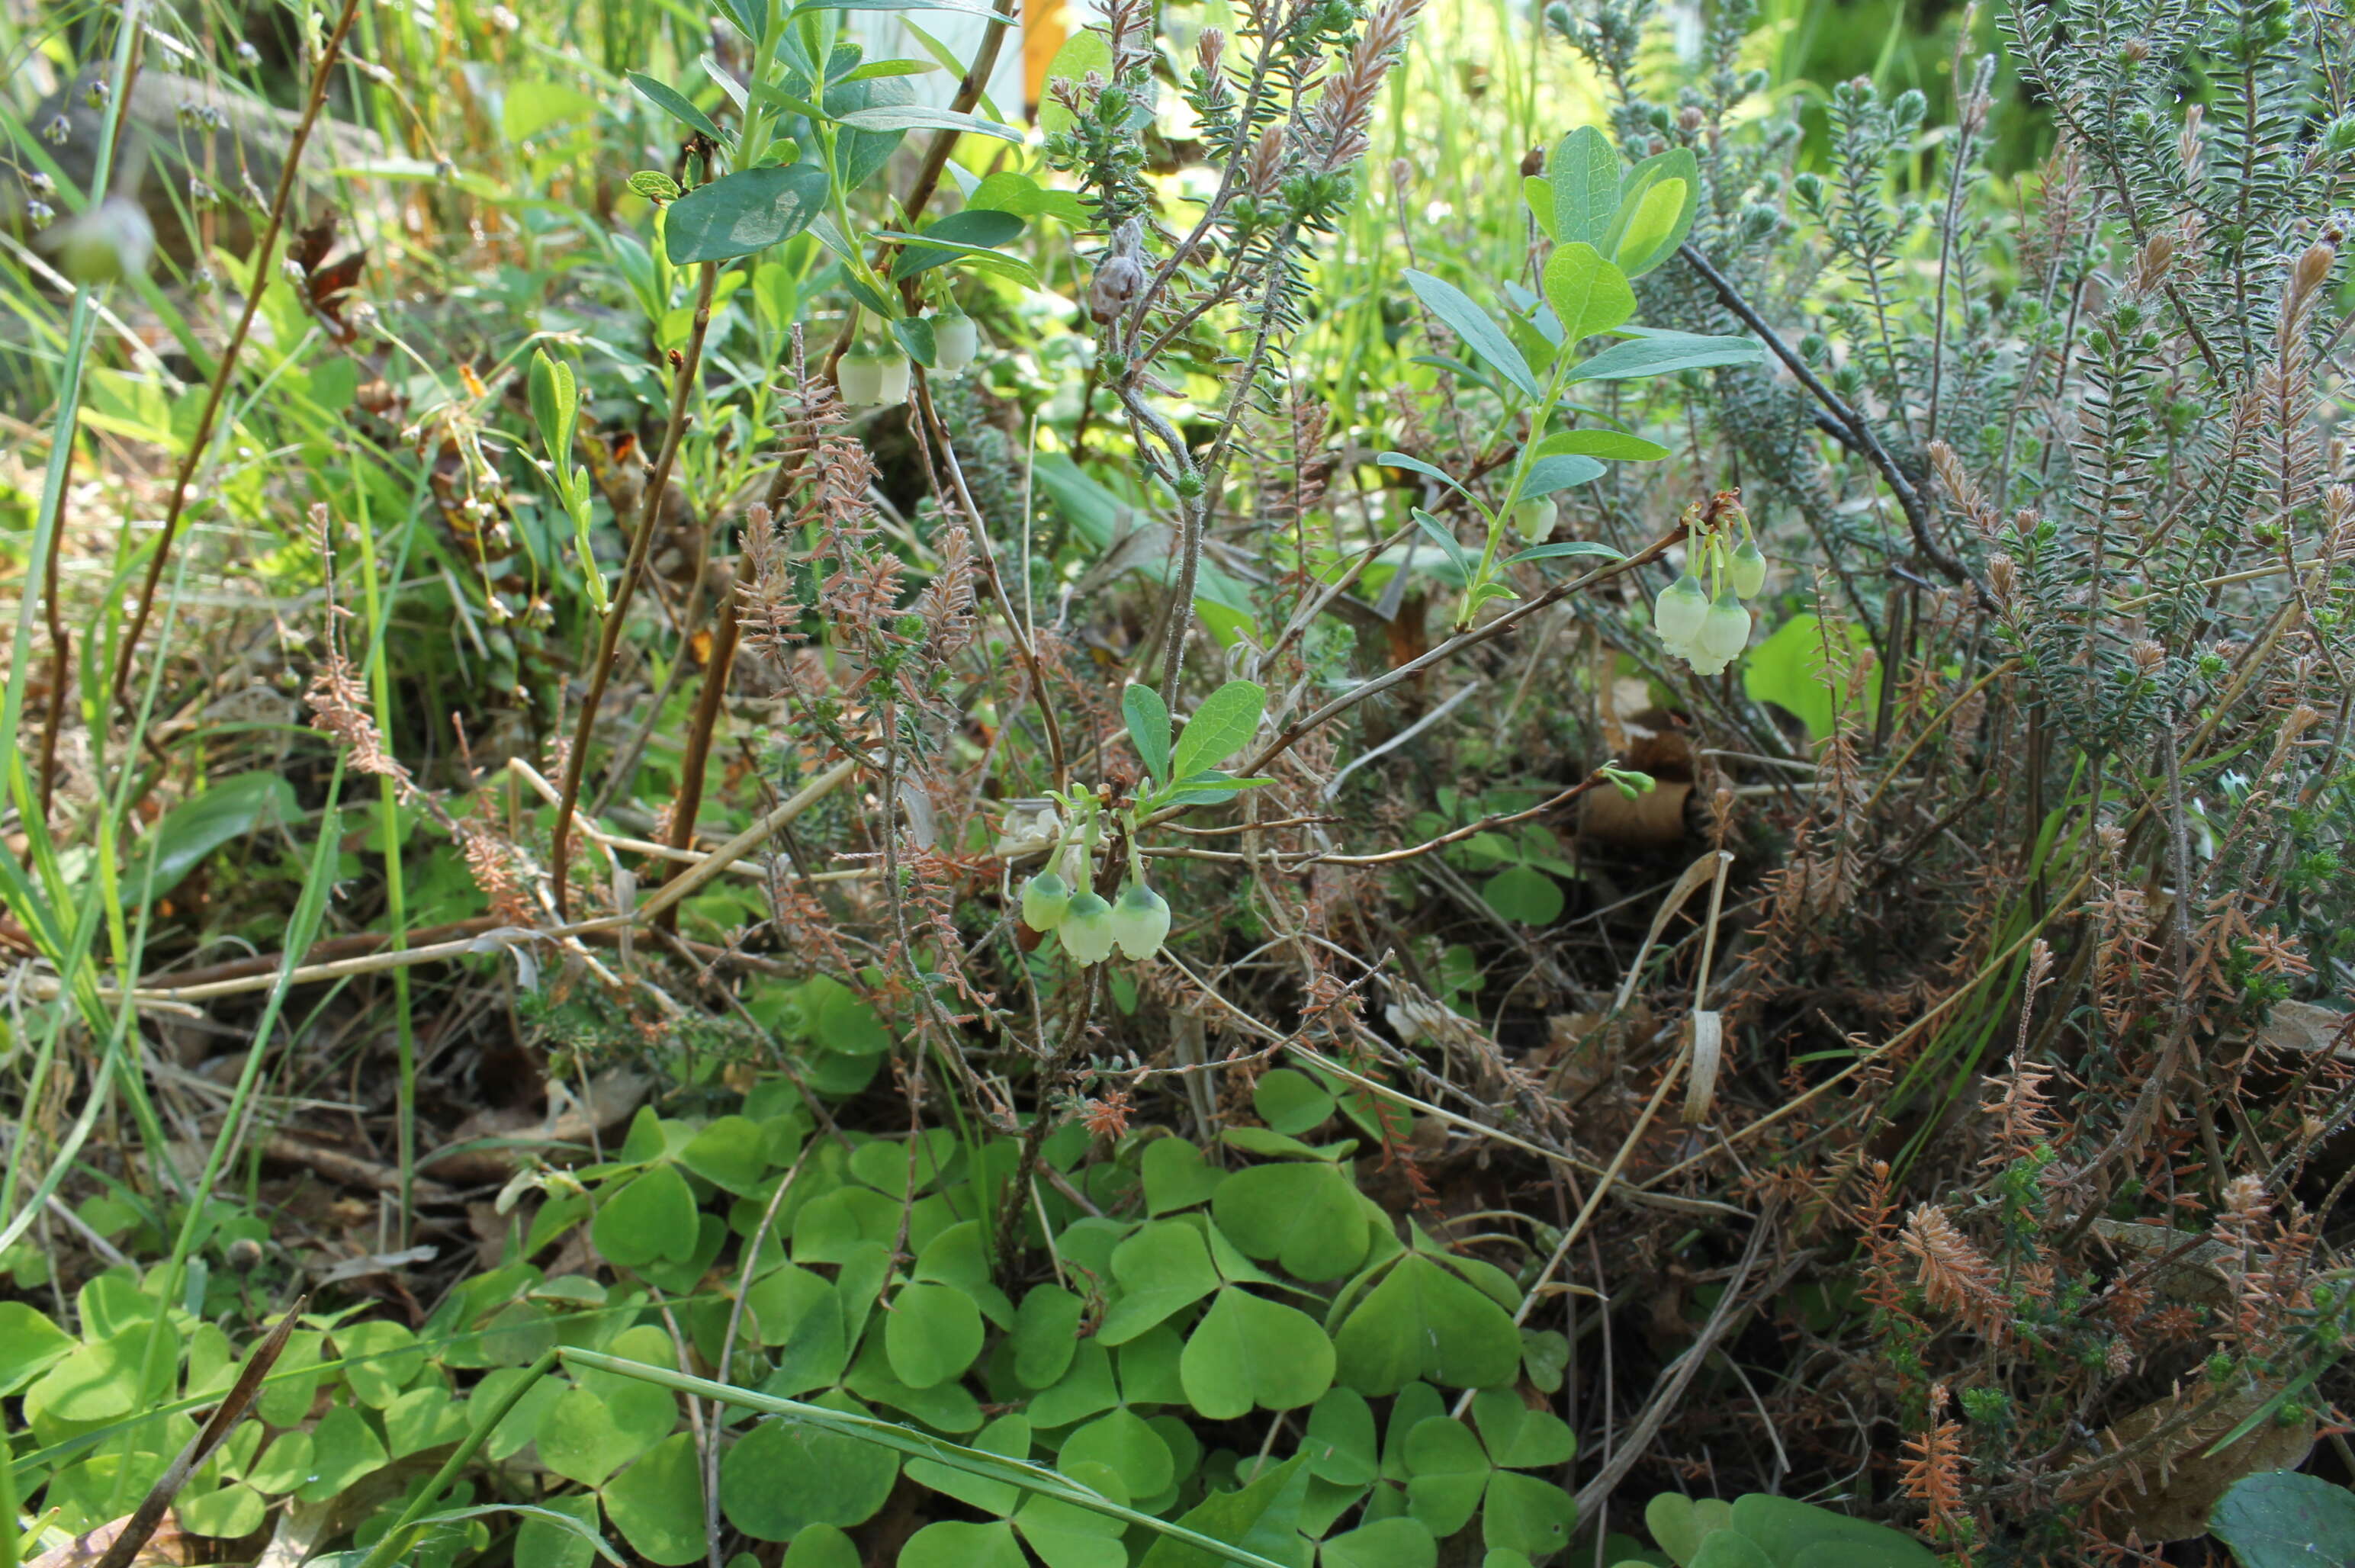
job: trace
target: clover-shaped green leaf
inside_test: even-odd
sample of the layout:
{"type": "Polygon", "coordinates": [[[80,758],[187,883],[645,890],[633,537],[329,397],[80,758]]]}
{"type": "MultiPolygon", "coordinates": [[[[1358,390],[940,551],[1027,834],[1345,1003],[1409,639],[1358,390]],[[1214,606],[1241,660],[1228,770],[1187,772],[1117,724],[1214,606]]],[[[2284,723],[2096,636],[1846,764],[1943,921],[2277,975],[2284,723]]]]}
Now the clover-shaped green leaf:
{"type": "Polygon", "coordinates": [[[1210,1200],[1229,1173],[1207,1163],[1199,1147],[1178,1137],[1164,1137],[1147,1144],[1139,1161],[1148,1215],[1157,1217],[1210,1200]]]}
{"type": "Polygon", "coordinates": [[[684,1262],[693,1255],[699,1238],[697,1204],[687,1181],[675,1166],[666,1163],[653,1166],[602,1200],[591,1228],[591,1239],[605,1260],[623,1267],[637,1268],[661,1261],[684,1262]]]}
{"type": "Polygon", "coordinates": [[[1432,1257],[1415,1252],[1400,1254],[1377,1284],[1358,1301],[1337,1334],[1340,1381],[1372,1397],[1391,1394],[1418,1378],[1450,1386],[1488,1387],[1505,1383],[1513,1377],[1519,1360],[1519,1338],[1509,1315],[1490,1296],[1432,1257]]]}
{"type": "Polygon", "coordinates": [[[1011,1525],[1002,1520],[982,1523],[943,1520],[925,1526],[908,1538],[897,1556],[900,1568],[1027,1568],[1027,1562],[1011,1525]]]}
{"type": "Polygon", "coordinates": [[[683,1431],[659,1443],[602,1489],[607,1513],[628,1543],[643,1556],[664,1568],[675,1568],[705,1556],[707,1541],[700,1469],[693,1435],[683,1431]]]}
{"type": "MultiPolygon", "coordinates": [[[[899,1472],[899,1457],[887,1448],[815,1426],[783,1421],[762,1421],[729,1447],[720,1465],[719,1501],[730,1521],[746,1534],[763,1541],[790,1541],[806,1526],[820,1524],[850,1527],[863,1523],[884,1505],[899,1472]]],[[[856,1413],[856,1403],[834,1395],[815,1403],[856,1413]]]]}
{"type": "Polygon", "coordinates": [[[1319,1398],[1310,1413],[1301,1451],[1307,1458],[1311,1470],[1319,1478],[1339,1486],[1357,1487],[1372,1483],[1380,1470],[1375,1425],[1370,1407],[1362,1395],[1348,1388],[1333,1388],[1319,1398]]]}
{"type": "Polygon", "coordinates": [[[1275,1132],[1295,1136],[1308,1133],[1330,1118],[1336,1107],[1336,1096],[1310,1076],[1292,1068],[1276,1068],[1263,1074],[1253,1086],[1253,1110],[1275,1132]]]}
{"type": "Polygon", "coordinates": [[[1410,1515],[1423,1523],[1436,1537],[1448,1537],[1465,1526],[1477,1511],[1493,1467],[1476,1435],[1460,1421],[1442,1415],[1423,1421],[1409,1434],[1406,1456],[1410,1477],[1407,1489],[1410,1515]]]}
{"type": "Polygon", "coordinates": [[[1108,1347],[1122,1344],[1219,1288],[1220,1277],[1202,1236],[1192,1225],[1175,1221],[1149,1222],[1114,1248],[1110,1267],[1123,1292],[1108,1310],[1096,1338],[1108,1347]]]}
{"type": "Polygon", "coordinates": [[[1336,1360],[1332,1343],[1317,1322],[1305,1314],[1231,1285],[1224,1287],[1187,1341],[1179,1370],[1188,1401],[1204,1418],[1220,1420],[1241,1416],[1254,1407],[1279,1410],[1310,1404],[1330,1387],[1336,1360]]]}
{"type": "Polygon", "coordinates": [[[1401,1517],[1374,1521],[1324,1541],[1319,1549],[1321,1568],[1434,1568],[1437,1559],[1437,1544],[1430,1530],[1415,1519],[1401,1517]]]}
{"type": "Polygon", "coordinates": [[[1353,1181],[1344,1168],[1319,1160],[1259,1166],[1232,1174],[1217,1190],[1212,1212],[1220,1228],[1250,1257],[1274,1261],[1297,1278],[1316,1282],[1337,1278],[1360,1264],[1367,1251],[1368,1232],[1353,1181]]]}

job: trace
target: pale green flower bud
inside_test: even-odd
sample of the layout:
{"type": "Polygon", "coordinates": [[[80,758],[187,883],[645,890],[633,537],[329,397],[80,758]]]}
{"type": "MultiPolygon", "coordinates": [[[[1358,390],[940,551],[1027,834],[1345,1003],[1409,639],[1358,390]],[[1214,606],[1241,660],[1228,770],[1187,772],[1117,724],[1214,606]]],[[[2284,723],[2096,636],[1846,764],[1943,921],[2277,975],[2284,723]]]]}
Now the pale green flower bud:
{"type": "Polygon", "coordinates": [[[1680,651],[1691,644],[1699,633],[1710,608],[1707,595],[1699,580],[1689,571],[1659,594],[1655,603],[1655,629],[1672,650],[1680,651]]]}
{"type": "Polygon", "coordinates": [[[1051,869],[1034,875],[1025,883],[1021,896],[1021,916],[1025,925],[1041,933],[1056,929],[1065,920],[1072,897],[1069,885],[1051,869]]]}
{"type": "Polygon", "coordinates": [[[1732,554],[1730,560],[1729,579],[1735,595],[1743,600],[1753,598],[1764,587],[1768,562],[1754,540],[1745,540],[1732,554]]]}
{"type": "Polygon", "coordinates": [[[1071,898],[1058,932],[1067,952],[1081,965],[1092,965],[1108,959],[1114,951],[1115,939],[1113,907],[1092,891],[1082,891],[1071,898]]]}
{"type": "Polygon", "coordinates": [[[1122,952],[1132,960],[1144,961],[1158,953],[1170,927],[1171,916],[1167,901],[1143,882],[1132,881],[1126,885],[1112,915],[1114,935],[1122,952]]]}
{"type": "Polygon", "coordinates": [[[1730,586],[1708,608],[1694,644],[1696,650],[1721,665],[1739,656],[1747,644],[1752,626],[1751,613],[1737,601],[1730,586]]]}
{"type": "Polygon", "coordinates": [[[1559,507],[1551,498],[1540,497],[1519,502],[1514,509],[1514,525],[1525,540],[1532,544],[1543,541],[1553,532],[1559,519],[1559,507]]]}

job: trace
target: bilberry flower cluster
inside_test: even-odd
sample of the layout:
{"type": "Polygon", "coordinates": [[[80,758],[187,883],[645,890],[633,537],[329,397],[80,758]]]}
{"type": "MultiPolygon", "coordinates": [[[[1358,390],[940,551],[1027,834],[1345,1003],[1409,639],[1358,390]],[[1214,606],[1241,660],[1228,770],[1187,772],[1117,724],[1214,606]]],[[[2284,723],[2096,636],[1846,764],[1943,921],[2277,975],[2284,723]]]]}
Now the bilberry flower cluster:
{"type": "Polygon", "coordinates": [[[1740,544],[1732,543],[1732,526],[1716,527],[1717,509],[1713,507],[1710,523],[1702,522],[1698,508],[1688,517],[1687,571],[1655,600],[1654,627],[1670,652],[1689,661],[1696,673],[1707,677],[1721,673],[1747,645],[1753,617],[1743,603],[1763,590],[1767,563],[1752,533],[1747,517],[1737,505],[1727,509],[1740,524],[1740,544]]]}
{"type": "Polygon", "coordinates": [[[1161,950],[1172,921],[1167,901],[1145,881],[1140,853],[1133,832],[1129,840],[1130,877],[1115,904],[1092,891],[1093,851],[1099,830],[1097,819],[1090,813],[1081,843],[1071,843],[1069,835],[1059,837],[1045,868],[1026,881],[1019,900],[1023,923],[1035,931],[1057,933],[1066,952],[1082,966],[1105,962],[1116,949],[1134,961],[1149,960],[1161,950]],[[1075,874],[1067,881],[1066,869],[1075,874]]]}

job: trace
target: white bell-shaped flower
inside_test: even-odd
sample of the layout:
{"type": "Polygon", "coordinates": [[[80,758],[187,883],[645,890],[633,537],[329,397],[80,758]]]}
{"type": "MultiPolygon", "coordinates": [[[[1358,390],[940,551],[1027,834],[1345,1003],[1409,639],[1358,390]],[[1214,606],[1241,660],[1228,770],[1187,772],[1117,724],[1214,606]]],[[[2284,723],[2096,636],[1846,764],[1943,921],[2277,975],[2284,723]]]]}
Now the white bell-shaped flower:
{"type": "Polygon", "coordinates": [[[1034,875],[1025,883],[1021,896],[1021,912],[1023,923],[1033,930],[1044,933],[1055,929],[1064,922],[1072,900],[1071,889],[1062,877],[1050,869],[1034,875]]]}
{"type": "Polygon", "coordinates": [[[1752,614],[1739,602],[1729,585],[1707,609],[1695,641],[1696,651],[1722,665],[1740,655],[1746,645],[1752,627],[1752,614]]]}
{"type": "Polygon", "coordinates": [[[844,356],[837,367],[837,382],[843,402],[849,407],[865,407],[906,401],[910,381],[910,367],[906,356],[895,354],[856,353],[844,356]]]}
{"type": "Polygon", "coordinates": [[[1100,963],[1110,957],[1116,944],[1113,906],[1091,890],[1073,895],[1057,930],[1064,946],[1073,959],[1083,965],[1100,963]]]}
{"type": "Polygon", "coordinates": [[[952,378],[959,376],[971,365],[978,351],[979,336],[977,325],[968,315],[948,312],[931,318],[934,339],[933,371],[939,375],[952,378]]]}
{"type": "Polygon", "coordinates": [[[1143,961],[1153,957],[1160,949],[1171,925],[1170,907],[1161,896],[1141,881],[1132,880],[1125,886],[1112,915],[1114,936],[1123,953],[1132,960],[1143,961]]]}
{"type": "Polygon", "coordinates": [[[1671,650],[1680,652],[1691,644],[1700,632],[1710,607],[1707,594],[1698,579],[1688,571],[1657,596],[1655,605],[1655,629],[1671,650]]]}
{"type": "Polygon", "coordinates": [[[1763,590],[1767,570],[1767,560],[1754,540],[1746,540],[1732,553],[1729,562],[1729,579],[1735,595],[1744,601],[1753,598],[1763,590]]]}

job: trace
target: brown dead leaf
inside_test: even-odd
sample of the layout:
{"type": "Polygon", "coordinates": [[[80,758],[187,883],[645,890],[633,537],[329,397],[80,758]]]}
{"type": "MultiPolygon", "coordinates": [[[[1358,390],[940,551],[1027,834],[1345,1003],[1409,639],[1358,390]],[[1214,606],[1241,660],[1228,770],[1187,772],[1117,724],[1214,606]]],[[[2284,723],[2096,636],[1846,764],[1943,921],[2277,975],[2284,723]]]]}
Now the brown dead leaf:
{"type": "Polygon", "coordinates": [[[1617,1064],[1618,1040],[1614,1033],[1602,1027],[1607,1015],[1594,1010],[1548,1016],[1549,1040],[1529,1065],[1550,1069],[1547,1079],[1549,1092],[1560,1097],[1581,1099],[1612,1074],[1617,1064]]]}
{"type": "MultiPolygon", "coordinates": [[[[125,1515],[28,1561],[27,1568],[91,1568],[104,1557],[133,1516],[125,1515]]],[[[132,1560],[133,1568],[178,1568],[195,1560],[193,1544],[179,1528],[176,1513],[166,1512],[162,1522],[132,1560]]]]}
{"type": "MultiPolygon", "coordinates": [[[[458,1186],[503,1180],[514,1173],[535,1144],[589,1145],[592,1134],[613,1128],[629,1118],[653,1090],[651,1076],[623,1065],[598,1074],[588,1086],[586,1109],[576,1101],[545,1125],[541,1116],[524,1109],[486,1111],[466,1119],[455,1128],[444,1147],[419,1161],[420,1168],[430,1168],[435,1179],[458,1186]]],[[[547,1151],[560,1160],[567,1150],[547,1151]]]]}
{"type": "Polygon", "coordinates": [[[2151,1272],[2150,1282],[2161,1294],[2209,1305],[2222,1305],[2234,1299],[2241,1273],[2240,1253],[2199,1232],[2102,1218],[2092,1222],[2094,1236],[2147,1260],[2166,1260],[2151,1272]]]}
{"type": "Polygon", "coordinates": [[[2275,1004],[2255,1041],[2268,1048],[2313,1056],[2329,1051],[2342,1058],[2355,1058],[2355,1045],[2350,1044],[2350,1021],[2355,1021],[2355,1016],[2307,1002],[2285,1001],[2275,1004]]]}
{"type": "Polygon", "coordinates": [[[1662,781],[1649,792],[1630,800],[1614,789],[1593,790],[1582,797],[1579,829],[1580,837],[1620,850],[1654,850],[1674,847],[1687,837],[1686,806],[1693,790],[1690,783],[1662,781]]]}
{"type": "MultiPolygon", "coordinates": [[[[2084,1479],[2062,1494],[2069,1501],[2099,1499],[2115,1535],[2131,1527],[2147,1544],[2196,1538],[2208,1532],[2207,1518],[2213,1506],[2237,1480],[2259,1471],[2296,1468],[2305,1459],[2317,1434],[2312,1414],[2287,1427],[2269,1418],[2214,1457],[2206,1456],[2209,1448],[2281,1391],[2263,1384],[2248,1388],[2194,1422],[2084,1479]]],[[[2196,1384],[2133,1412],[2100,1434],[2100,1449],[2110,1454],[2133,1447],[2158,1428],[2208,1397],[2196,1384]]]]}

